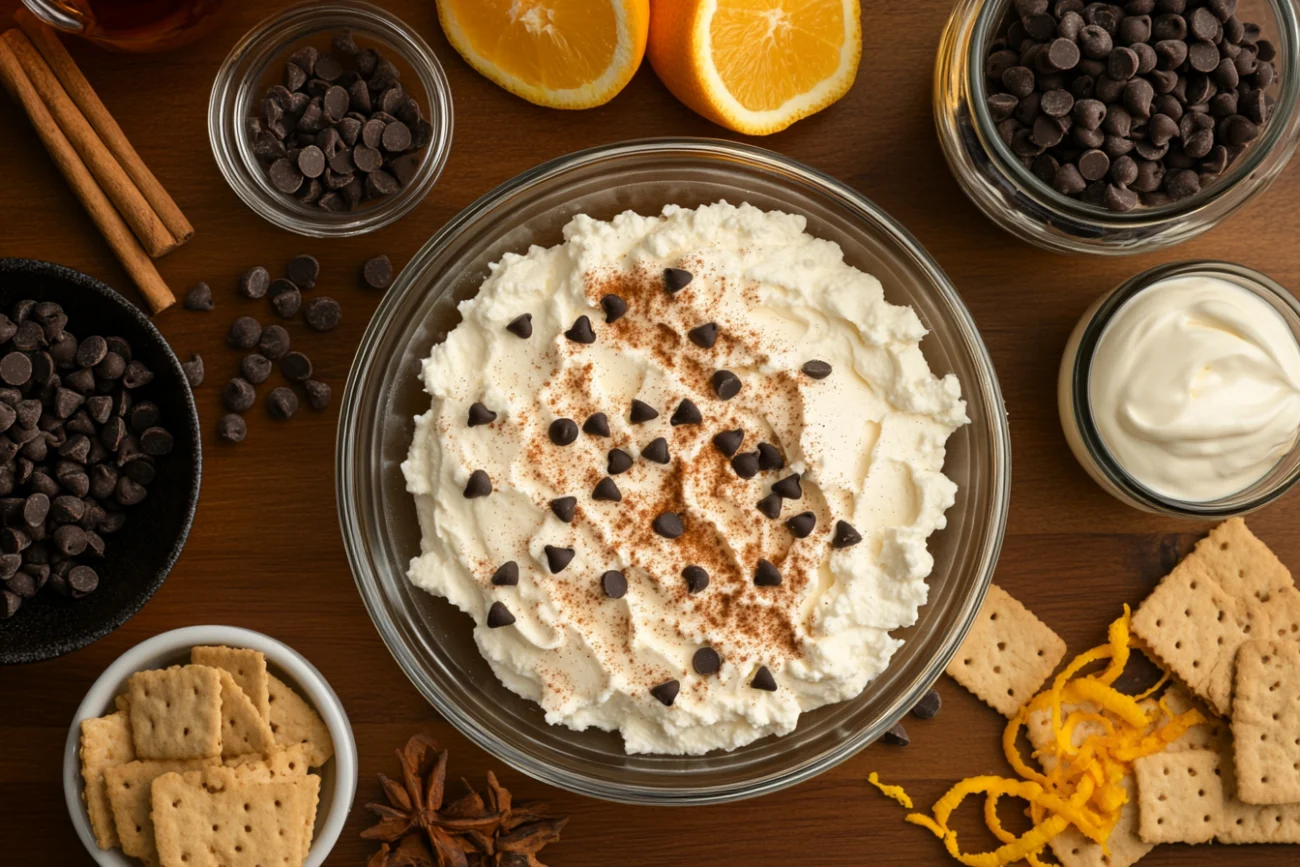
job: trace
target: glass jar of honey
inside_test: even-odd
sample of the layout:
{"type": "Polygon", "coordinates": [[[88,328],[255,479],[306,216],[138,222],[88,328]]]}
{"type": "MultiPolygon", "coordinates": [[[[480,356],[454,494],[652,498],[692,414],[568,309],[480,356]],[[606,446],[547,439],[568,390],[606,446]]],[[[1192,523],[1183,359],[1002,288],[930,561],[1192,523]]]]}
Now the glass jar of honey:
{"type": "Polygon", "coordinates": [[[74,33],[111,49],[129,52],[154,52],[172,49],[194,41],[206,32],[224,0],[22,0],[24,6],[41,20],[60,31],[74,33]]]}

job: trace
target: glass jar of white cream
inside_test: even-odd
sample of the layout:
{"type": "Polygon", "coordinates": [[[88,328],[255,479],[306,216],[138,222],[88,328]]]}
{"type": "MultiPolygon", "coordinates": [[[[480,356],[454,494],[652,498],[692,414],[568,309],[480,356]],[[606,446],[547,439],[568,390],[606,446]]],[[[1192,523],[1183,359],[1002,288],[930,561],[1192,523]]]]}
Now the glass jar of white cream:
{"type": "Polygon", "coordinates": [[[1254,270],[1230,263],[1191,261],[1156,267],[1131,279],[1096,301],[1080,320],[1068,342],[1059,373],[1058,406],[1065,435],[1078,461],[1104,489],[1131,506],[1151,512],[1213,520],[1256,510],[1284,494],[1300,476],[1300,305],[1287,289],[1254,270]]]}

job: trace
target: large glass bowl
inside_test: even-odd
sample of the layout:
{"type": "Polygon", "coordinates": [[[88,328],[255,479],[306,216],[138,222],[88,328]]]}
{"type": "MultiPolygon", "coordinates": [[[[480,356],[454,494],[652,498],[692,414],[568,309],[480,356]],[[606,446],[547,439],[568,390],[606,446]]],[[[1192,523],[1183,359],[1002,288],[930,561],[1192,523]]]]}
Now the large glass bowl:
{"type": "Polygon", "coordinates": [[[485,195],[442,228],[408,264],[376,312],[359,349],[345,392],[337,445],[337,491],[342,533],[360,592],[386,644],[417,688],[463,735],[522,772],[580,794],[626,802],[692,804],[727,801],[776,791],[834,766],[883,734],[918,700],[942,672],[972,623],[992,575],[1005,529],[1010,475],[1007,421],[995,372],[970,315],[940,268],[906,231],[859,193],[794,161],[761,149],[714,140],[658,139],[595,148],[538,166],[485,195]],[[921,346],[937,375],[953,371],[960,380],[971,420],[950,439],[945,471],[961,487],[945,528],[930,540],[936,566],[930,578],[930,599],[915,626],[897,633],[907,641],[887,670],[856,699],[806,713],[793,733],[701,757],[625,755],[619,735],[547,725],[540,708],[502,686],[475,648],[471,618],[406,581],[408,562],[420,552],[420,528],[400,468],[411,442],[414,417],[430,407],[418,377],[420,362],[458,321],[456,303],[473,295],[502,254],[560,242],[562,226],[578,213],[606,219],[628,208],[651,215],[670,203],[691,207],[721,199],[805,215],[811,234],[840,244],[849,263],[880,278],[889,301],[913,306],[931,331],[921,346]]]}

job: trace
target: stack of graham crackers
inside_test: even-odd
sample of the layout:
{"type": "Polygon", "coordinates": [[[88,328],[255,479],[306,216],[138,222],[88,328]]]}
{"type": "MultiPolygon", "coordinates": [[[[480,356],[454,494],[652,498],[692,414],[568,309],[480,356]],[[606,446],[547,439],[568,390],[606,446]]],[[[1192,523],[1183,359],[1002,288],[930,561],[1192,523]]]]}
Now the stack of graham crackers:
{"type": "Polygon", "coordinates": [[[114,714],[82,721],[80,755],[85,786],[83,795],[99,847],[117,848],[149,865],[167,867],[302,865],[311,846],[321,779],[307,769],[321,766],[333,756],[333,743],[326,725],[305,701],[269,672],[262,652],[228,647],[193,647],[189,665],[140,672],[132,676],[114,714]]]}
{"type": "MultiPolygon", "coordinates": [[[[1108,841],[1109,854],[1072,826],[1050,841],[1054,853],[1064,867],[1130,867],[1160,843],[1300,843],[1300,595],[1288,570],[1239,518],[1218,526],[1161,583],[1132,616],[1132,630],[1144,651],[1178,678],[1162,696],[1167,709],[1176,715],[1196,706],[1210,719],[1209,724],[1194,726],[1162,752],[1136,760],[1132,777],[1123,780],[1130,797],[1108,841]]],[[[951,677],[1010,719],[1040,690],[1064,657],[1066,643],[1013,597],[994,585],[969,635],[947,670],[951,677]]],[[[1056,759],[1047,748],[1054,735],[1046,710],[1029,714],[1026,731],[1046,770],[1056,759]]],[[[1076,748],[1100,729],[1086,722],[1075,727],[1073,737],[1076,748]]],[[[1065,704],[1061,713],[1100,711],[1095,705],[1065,704]]],[[[1141,703],[1153,718],[1159,708],[1155,697],[1141,703]]]]}

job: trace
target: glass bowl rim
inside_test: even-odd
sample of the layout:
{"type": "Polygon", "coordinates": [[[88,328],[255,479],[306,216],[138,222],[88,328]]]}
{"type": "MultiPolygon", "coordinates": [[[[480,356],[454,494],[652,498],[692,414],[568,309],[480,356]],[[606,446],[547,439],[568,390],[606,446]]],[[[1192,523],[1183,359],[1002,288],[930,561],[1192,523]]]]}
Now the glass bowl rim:
{"type": "Polygon", "coordinates": [[[843,762],[878,738],[910,709],[938,679],[973,624],[993,576],[1004,539],[1009,512],[1011,457],[1009,426],[993,362],[967,307],[936,261],[902,226],[857,190],[792,158],[755,146],[718,139],[690,137],[665,137],[624,141],[581,150],[545,162],[510,179],[475,200],[436,231],[408,263],[376,309],[361,341],[343,393],[336,445],[336,495],[341,533],[358,591],[386,647],[420,694],[467,739],[526,775],[576,794],[623,803],[651,805],[698,805],[722,803],[773,793],[811,778],[843,762]],[[973,572],[974,581],[936,653],[924,664],[902,697],[871,726],[863,726],[828,750],[754,781],[672,788],[611,782],[566,769],[552,768],[481,728],[474,718],[432,684],[427,689],[414,675],[375,581],[375,565],[364,543],[363,521],[353,491],[359,460],[353,447],[361,424],[360,387],[377,361],[370,350],[392,325],[394,313],[432,256],[505,198],[606,159],[642,157],[683,151],[695,159],[741,160],[755,170],[784,173],[834,199],[836,204],[884,233],[910,254],[954,314],[952,322],[982,375],[967,387],[979,388],[994,433],[989,444],[992,473],[988,481],[993,507],[985,520],[989,533],[973,572]]]}
{"type": "MultiPolygon", "coordinates": [[[[1270,8],[1281,34],[1287,41],[1287,62],[1278,74],[1278,97],[1258,139],[1211,185],[1184,199],[1153,207],[1141,207],[1122,213],[1060,194],[1024,166],[997,133],[987,103],[983,48],[995,35],[995,28],[1015,0],[979,0],[971,30],[965,70],[974,120],[973,128],[998,171],[1034,202],[1048,211],[1095,224],[1119,228],[1174,222],[1185,219],[1203,207],[1240,189],[1239,184],[1253,175],[1273,153],[1276,146],[1288,147],[1288,132],[1300,110],[1300,22],[1296,6],[1289,0],[1263,0],[1270,8]]],[[[961,7],[954,7],[953,14],[959,14],[961,7]]]]}
{"type": "MultiPolygon", "coordinates": [[[[1093,357],[1102,337],[1116,313],[1137,295],[1161,280],[1197,274],[1221,276],[1261,297],[1269,296],[1279,301],[1292,318],[1288,325],[1300,326],[1300,302],[1284,287],[1268,276],[1250,267],[1222,260],[1192,259],[1157,265],[1129,278],[1102,298],[1081,331],[1070,374],[1071,390],[1070,404],[1081,441],[1093,464],[1109,483],[1145,510],[1173,516],[1202,520],[1221,520],[1255,511],[1283,497],[1300,479],[1300,465],[1240,505],[1223,504],[1237,495],[1203,503],[1181,500],[1161,494],[1144,485],[1125,470],[1111,454],[1094,421],[1089,391],[1089,376],[1093,357]]],[[[1290,450],[1300,448],[1300,442],[1290,450]]]]}
{"type": "Polygon", "coordinates": [[[306,237],[335,238],[362,235],[390,225],[418,206],[437,182],[448,161],[454,130],[454,110],[450,86],[439,60],[423,37],[393,13],[362,0],[333,0],[323,3],[305,0],[268,15],[242,35],[224,58],[215,77],[209,97],[207,123],[209,143],[215,161],[228,186],[246,206],[273,225],[306,237]],[[314,214],[294,207],[296,199],[273,190],[255,174],[259,167],[243,130],[246,117],[238,111],[243,92],[258,85],[263,65],[254,70],[242,68],[255,56],[269,51],[272,60],[307,30],[316,31],[312,21],[323,16],[337,16],[355,22],[355,30],[378,32],[394,45],[402,60],[412,68],[426,94],[426,114],[435,132],[412,182],[374,206],[342,214],[338,220],[316,220],[314,214]]]}

